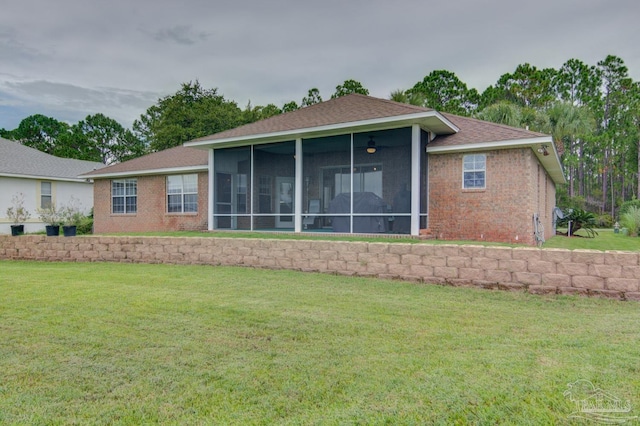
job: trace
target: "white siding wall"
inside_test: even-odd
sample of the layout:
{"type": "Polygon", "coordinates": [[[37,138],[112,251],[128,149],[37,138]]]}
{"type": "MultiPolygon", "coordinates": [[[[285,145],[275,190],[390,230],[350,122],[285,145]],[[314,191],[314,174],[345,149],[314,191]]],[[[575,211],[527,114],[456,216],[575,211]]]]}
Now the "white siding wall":
{"type": "Polygon", "coordinates": [[[79,205],[84,214],[88,214],[93,206],[93,184],[85,182],[69,182],[44,179],[38,180],[32,179],[0,177],[0,234],[9,234],[11,222],[6,216],[6,209],[11,206],[11,200],[14,195],[18,193],[24,193],[25,207],[32,215],[25,225],[25,232],[34,232],[43,231],[45,225],[40,221],[37,210],[40,206],[40,182],[52,182],[52,193],[54,202],[58,208],[69,203],[72,197],[79,202],[79,205]]]}

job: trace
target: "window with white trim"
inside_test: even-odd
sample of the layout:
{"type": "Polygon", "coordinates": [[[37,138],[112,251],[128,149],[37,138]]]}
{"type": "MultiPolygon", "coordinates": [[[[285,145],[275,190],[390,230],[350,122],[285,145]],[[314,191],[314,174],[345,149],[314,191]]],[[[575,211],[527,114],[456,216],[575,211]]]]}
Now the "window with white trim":
{"type": "Polygon", "coordinates": [[[52,182],[40,182],[40,208],[45,209],[51,208],[52,204],[52,182]]]}
{"type": "Polygon", "coordinates": [[[137,179],[121,179],[112,181],[112,214],[132,214],[137,213],[137,179]]]}
{"type": "Polygon", "coordinates": [[[198,179],[197,174],[190,174],[188,175],[173,175],[167,176],[167,211],[170,213],[189,213],[198,211],[198,179]]]}
{"type": "Polygon", "coordinates": [[[486,154],[469,154],[463,156],[463,189],[484,189],[486,185],[486,154]]]}

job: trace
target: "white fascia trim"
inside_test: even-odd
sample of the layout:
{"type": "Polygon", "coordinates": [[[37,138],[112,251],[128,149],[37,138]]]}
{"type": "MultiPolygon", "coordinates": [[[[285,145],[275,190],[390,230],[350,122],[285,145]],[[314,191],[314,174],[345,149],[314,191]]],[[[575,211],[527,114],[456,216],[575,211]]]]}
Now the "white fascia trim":
{"type": "Polygon", "coordinates": [[[202,165],[200,166],[192,166],[171,168],[155,169],[131,171],[99,174],[95,174],[84,176],[84,179],[108,178],[129,177],[155,175],[160,175],[177,174],[187,172],[193,172],[208,171],[208,165],[202,165]]]}
{"type": "Polygon", "coordinates": [[[0,177],[16,178],[23,179],[30,179],[37,180],[52,181],[84,183],[87,180],[84,178],[76,178],[54,177],[48,176],[28,175],[16,174],[4,173],[0,173],[0,177]]]}
{"type": "Polygon", "coordinates": [[[431,147],[427,143],[426,151],[429,153],[443,153],[463,151],[468,151],[492,149],[500,149],[516,147],[529,146],[537,144],[550,144],[555,147],[555,144],[550,136],[545,136],[543,137],[511,140],[475,143],[461,145],[443,146],[431,147]]]}
{"type": "Polygon", "coordinates": [[[418,120],[427,118],[436,117],[449,127],[452,131],[457,133],[460,129],[436,111],[428,111],[412,114],[372,119],[353,122],[339,123],[330,125],[290,130],[278,132],[258,134],[238,137],[234,137],[186,142],[182,145],[189,147],[207,146],[213,144],[217,145],[229,143],[240,142],[247,144],[251,143],[252,141],[286,139],[295,139],[306,135],[308,137],[315,134],[332,133],[344,130],[355,130],[361,127],[380,126],[384,126],[396,123],[401,123],[405,122],[409,125],[418,120]]]}

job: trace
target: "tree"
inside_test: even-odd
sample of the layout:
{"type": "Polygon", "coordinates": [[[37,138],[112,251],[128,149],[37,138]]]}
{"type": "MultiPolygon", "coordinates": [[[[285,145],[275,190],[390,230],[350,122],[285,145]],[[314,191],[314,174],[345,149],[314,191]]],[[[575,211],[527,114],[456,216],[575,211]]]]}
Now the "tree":
{"type": "Polygon", "coordinates": [[[595,128],[595,122],[592,115],[586,107],[567,102],[560,101],[555,103],[546,111],[549,118],[549,127],[543,130],[551,133],[559,153],[561,154],[565,168],[565,173],[568,177],[569,183],[569,197],[575,196],[575,180],[580,162],[583,157],[583,143],[586,137],[592,134],[595,128]]]}
{"type": "Polygon", "coordinates": [[[134,122],[133,128],[140,139],[147,143],[151,151],[158,151],[177,146],[187,141],[233,128],[243,124],[243,113],[235,102],[229,101],[217,93],[217,89],[204,89],[197,80],[194,82],[184,83],[179,91],[172,95],[159,99],[157,103],[149,108],[140,118],[134,122]]]}
{"type": "Polygon", "coordinates": [[[422,105],[439,111],[448,112],[461,115],[469,115],[476,110],[480,98],[478,92],[474,89],[468,89],[466,84],[461,81],[454,73],[444,70],[436,70],[425,76],[423,80],[415,84],[408,92],[408,96],[425,99],[422,105]]]}
{"type": "Polygon", "coordinates": [[[336,86],[336,91],[331,97],[332,99],[351,94],[355,93],[365,95],[369,95],[369,90],[363,87],[361,83],[352,79],[348,79],[341,85],[336,86]]]}
{"type": "Polygon", "coordinates": [[[28,117],[22,120],[17,128],[12,131],[6,132],[4,137],[18,141],[25,145],[50,154],[54,154],[56,144],[59,137],[69,131],[69,125],[56,119],[39,114],[35,114],[28,117]]]}
{"type": "Polygon", "coordinates": [[[285,104],[284,104],[282,109],[283,113],[294,111],[300,108],[295,101],[291,101],[285,104]]]}
{"type": "Polygon", "coordinates": [[[558,99],[578,106],[590,104],[595,99],[599,97],[598,87],[600,83],[600,78],[599,71],[596,67],[587,65],[576,59],[569,59],[557,72],[552,81],[552,89],[558,99]]]}
{"type": "Polygon", "coordinates": [[[417,106],[421,106],[424,104],[425,100],[421,93],[405,91],[401,89],[398,89],[391,92],[390,96],[390,100],[397,102],[409,104],[417,106]]]}
{"type": "Polygon", "coordinates": [[[478,113],[478,118],[483,120],[515,127],[519,127],[522,122],[522,108],[516,104],[506,101],[499,101],[485,108],[478,113]]]}
{"type": "Polygon", "coordinates": [[[105,164],[110,164],[124,161],[144,155],[146,151],[144,143],[129,130],[124,128],[116,121],[101,114],[96,114],[88,116],[73,127],[73,134],[76,135],[77,140],[82,140],[83,135],[86,145],[92,153],[95,161],[99,161],[105,164]]]}
{"type": "Polygon", "coordinates": [[[305,107],[313,105],[322,102],[322,98],[317,88],[313,88],[308,91],[308,95],[302,99],[301,106],[301,107],[305,107]]]}
{"type": "Polygon", "coordinates": [[[250,101],[247,106],[243,112],[243,123],[250,123],[268,118],[272,116],[281,114],[283,111],[274,104],[269,104],[265,106],[260,106],[252,107],[250,101]]]}
{"type": "Polygon", "coordinates": [[[543,107],[553,100],[553,95],[550,89],[552,80],[556,72],[552,69],[548,69],[538,70],[535,66],[525,63],[518,66],[514,72],[510,74],[503,74],[499,79],[495,87],[498,92],[493,94],[500,99],[507,100],[525,107],[543,107]]]}

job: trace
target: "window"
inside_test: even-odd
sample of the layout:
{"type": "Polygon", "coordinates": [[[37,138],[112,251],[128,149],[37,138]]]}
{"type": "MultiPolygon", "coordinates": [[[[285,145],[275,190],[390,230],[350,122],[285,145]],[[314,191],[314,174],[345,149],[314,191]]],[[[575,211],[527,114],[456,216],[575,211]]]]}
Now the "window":
{"type": "Polygon", "coordinates": [[[43,209],[49,209],[52,205],[52,182],[41,182],[40,193],[40,207],[43,209]]]}
{"type": "Polygon", "coordinates": [[[188,175],[177,175],[167,176],[167,211],[170,213],[189,213],[198,211],[198,186],[197,184],[198,178],[197,174],[190,174],[188,175]]]}
{"type": "Polygon", "coordinates": [[[112,213],[117,214],[132,214],[137,212],[137,179],[123,179],[121,180],[112,180],[112,213]]]}
{"type": "Polygon", "coordinates": [[[486,154],[472,154],[463,156],[463,189],[485,189],[486,161],[486,154]]]}

